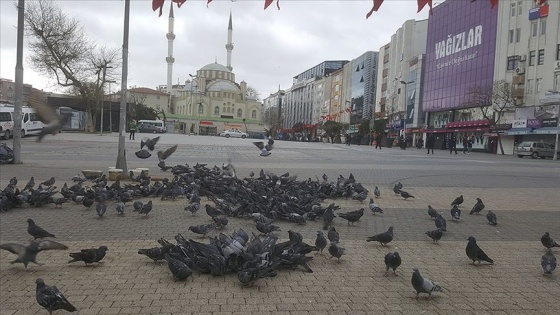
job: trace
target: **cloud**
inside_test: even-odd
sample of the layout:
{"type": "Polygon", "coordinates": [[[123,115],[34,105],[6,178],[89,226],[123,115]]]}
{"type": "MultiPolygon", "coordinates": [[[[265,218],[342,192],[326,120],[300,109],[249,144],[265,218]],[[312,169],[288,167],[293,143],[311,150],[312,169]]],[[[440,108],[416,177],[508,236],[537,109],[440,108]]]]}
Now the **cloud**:
{"type": "MultiPolygon", "coordinates": [[[[233,16],[233,43],[232,64],[238,82],[244,80],[264,97],[277,90],[279,84],[283,90],[291,86],[293,77],[325,60],[351,60],[369,50],[375,51],[390,41],[391,36],[407,19],[423,19],[427,17],[427,10],[417,14],[416,1],[386,1],[379,11],[366,20],[365,15],[371,8],[372,0],[354,1],[328,1],[282,0],[278,11],[274,5],[263,11],[263,0],[213,1],[207,8],[205,0],[189,0],[180,8],[174,7],[174,32],[176,36],[173,45],[175,61],[173,69],[173,83],[184,82],[201,67],[216,60],[222,64],[226,64],[227,28],[230,10],[233,16]]],[[[128,85],[154,88],[167,82],[167,66],[166,61],[168,42],[166,38],[170,0],[165,3],[162,17],[151,10],[151,0],[132,0],[130,18],[129,59],[128,85]]],[[[86,34],[100,45],[116,48],[122,47],[123,31],[124,1],[120,0],[91,1],[61,0],[55,2],[67,15],[80,21],[86,34]]],[[[16,36],[17,14],[14,3],[9,1],[0,1],[0,77],[14,80],[16,57],[16,36]]],[[[24,69],[24,82],[47,91],[54,91],[56,87],[54,80],[40,75],[34,71],[25,58],[24,69]]],[[[24,50],[24,58],[29,57],[29,51],[24,50]]]]}

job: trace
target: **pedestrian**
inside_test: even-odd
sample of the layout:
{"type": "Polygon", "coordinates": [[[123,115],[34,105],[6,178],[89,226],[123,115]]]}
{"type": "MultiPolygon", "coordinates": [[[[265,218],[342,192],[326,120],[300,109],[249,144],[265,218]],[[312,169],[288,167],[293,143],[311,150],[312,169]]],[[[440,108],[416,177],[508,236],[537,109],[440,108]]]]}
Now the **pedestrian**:
{"type": "Polygon", "coordinates": [[[471,153],[474,139],[474,136],[469,138],[468,139],[467,145],[468,149],[468,154],[470,154],[471,153]]]}
{"type": "Polygon", "coordinates": [[[427,154],[430,154],[430,149],[433,155],[434,153],[435,139],[433,134],[429,134],[426,141],[426,146],[428,150],[427,154]]]}
{"type": "Polygon", "coordinates": [[[346,145],[349,146],[350,146],[351,142],[351,134],[346,134],[346,145]]]}
{"type": "Polygon", "coordinates": [[[379,146],[379,149],[382,149],[381,145],[382,137],[381,133],[378,133],[376,136],[375,140],[376,144],[375,148],[376,150],[379,146]]]}
{"type": "Polygon", "coordinates": [[[457,140],[455,136],[451,136],[449,139],[449,147],[450,153],[451,155],[454,149],[456,155],[457,153],[458,155],[456,144],[457,144],[457,140]]]}
{"type": "Polygon", "coordinates": [[[135,140],[135,134],[137,126],[135,121],[133,120],[132,120],[129,125],[129,132],[130,132],[129,136],[129,140],[135,140]]]}
{"type": "Polygon", "coordinates": [[[468,145],[468,138],[469,137],[465,136],[463,138],[462,144],[463,142],[463,154],[466,154],[467,153],[468,145]]]}

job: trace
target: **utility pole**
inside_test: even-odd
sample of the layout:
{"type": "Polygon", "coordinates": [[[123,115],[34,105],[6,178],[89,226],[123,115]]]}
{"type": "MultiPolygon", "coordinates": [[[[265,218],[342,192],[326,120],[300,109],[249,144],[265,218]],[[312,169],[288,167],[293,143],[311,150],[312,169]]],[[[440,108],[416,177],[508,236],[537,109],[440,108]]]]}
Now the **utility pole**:
{"type": "Polygon", "coordinates": [[[23,95],[23,46],[24,24],[24,0],[19,0],[17,5],[18,11],[17,43],[17,60],[15,70],[15,95],[14,118],[13,150],[14,156],[13,163],[18,164],[22,163],[21,156],[21,139],[22,117],[23,95]]]}
{"type": "Polygon", "coordinates": [[[127,83],[128,61],[128,50],[129,28],[130,4],[130,0],[125,0],[125,8],[124,25],[122,58],[123,62],[122,67],[121,90],[120,108],[118,154],[116,164],[116,169],[123,169],[122,178],[128,178],[128,173],[126,157],[125,146],[126,118],[127,94],[127,83]]]}

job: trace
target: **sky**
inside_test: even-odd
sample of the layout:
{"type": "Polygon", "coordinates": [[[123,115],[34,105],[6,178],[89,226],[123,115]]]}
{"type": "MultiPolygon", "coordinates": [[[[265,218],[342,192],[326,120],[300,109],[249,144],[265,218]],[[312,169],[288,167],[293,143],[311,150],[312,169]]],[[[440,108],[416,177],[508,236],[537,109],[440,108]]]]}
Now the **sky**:
{"type": "MultiPolygon", "coordinates": [[[[174,32],[176,36],[173,45],[175,61],[173,68],[173,84],[184,83],[203,66],[215,62],[226,65],[227,26],[231,10],[233,23],[233,39],[232,66],[238,83],[243,80],[258,91],[262,100],[279,88],[286,89],[292,85],[293,77],[326,60],[352,60],[367,51],[378,51],[380,47],[390,42],[391,36],[409,19],[421,20],[428,18],[428,10],[417,13],[416,0],[388,0],[367,20],[366,15],[372,7],[373,0],[280,0],[280,11],[275,3],[263,11],[264,0],[215,0],[207,6],[206,0],[189,0],[179,8],[174,3],[174,32]]],[[[151,0],[131,0],[129,50],[128,86],[154,88],[167,83],[167,57],[168,45],[166,37],[171,0],[166,0],[161,18],[151,7],[151,0]]],[[[86,35],[100,46],[120,48],[123,42],[124,0],[56,0],[56,4],[69,16],[79,21],[86,35]]],[[[17,18],[16,1],[0,0],[0,78],[15,80],[17,18]]],[[[54,79],[37,73],[29,64],[28,40],[24,38],[24,82],[47,92],[62,92],[54,79]]]]}

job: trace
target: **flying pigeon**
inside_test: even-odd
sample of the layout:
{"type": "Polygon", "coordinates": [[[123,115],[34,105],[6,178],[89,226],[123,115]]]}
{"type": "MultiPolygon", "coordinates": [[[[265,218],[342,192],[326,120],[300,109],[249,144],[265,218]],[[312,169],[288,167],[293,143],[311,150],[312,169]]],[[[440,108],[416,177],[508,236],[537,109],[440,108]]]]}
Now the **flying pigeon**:
{"type": "Polygon", "coordinates": [[[434,219],[438,217],[439,213],[430,205],[428,205],[428,216],[429,214],[430,218],[434,218],[434,219]]]}
{"type": "Polygon", "coordinates": [[[27,231],[32,237],[33,235],[34,240],[39,239],[37,238],[54,237],[55,239],[55,235],[52,234],[35,224],[35,222],[31,219],[27,219],[28,225],[27,231]]]}
{"type": "Polygon", "coordinates": [[[71,119],[72,114],[66,114],[60,115],[50,106],[43,102],[31,102],[31,103],[40,119],[46,124],[41,130],[36,141],[41,142],[44,136],[50,134],[54,135],[58,133],[62,128],[65,123],[71,119]]]}
{"type": "Polygon", "coordinates": [[[401,197],[405,198],[406,201],[409,198],[415,198],[414,196],[405,191],[402,191],[401,189],[400,193],[401,197]]]}
{"type": "Polygon", "coordinates": [[[372,198],[370,198],[369,208],[374,214],[377,213],[383,213],[383,210],[374,202],[372,198]]]}
{"type": "Polygon", "coordinates": [[[146,137],[142,139],[141,140],[140,145],[140,149],[143,149],[144,145],[145,146],[151,151],[155,150],[155,146],[160,139],[160,137],[158,136],[156,137],[151,139],[146,137]]]}
{"type": "Polygon", "coordinates": [[[451,215],[453,220],[458,221],[460,219],[461,211],[458,207],[457,205],[454,205],[451,210],[451,215]]]}
{"type": "Polygon", "coordinates": [[[270,145],[270,141],[269,139],[269,143],[265,145],[263,141],[253,142],[253,144],[260,150],[261,150],[260,156],[268,156],[272,153],[270,152],[272,149],[272,145],[270,145]]]}
{"type": "Polygon", "coordinates": [[[393,269],[393,273],[396,277],[396,270],[401,264],[401,258],[398,252],[393,252],[395,253],[390,253],[386,254],[384,260],[386,267],[386,272],[390,271],[389,270],[389,269],[393,269]]]}
{"type": "Polygon", "coordinates": [[[82,260],[86,265],[94,263],[102,263],[101,261],[105,256],[108,249],[106,246],[101,246],[95,250],[95,248],[91,249],[83,249],[79,252],[71,253],[69,255],[73,259],[67,262],[69,263],[77,262],[82,260]]]}
{"type": "Polygon", "coordinates": [[[476,260],[480,264],[482,260],[488,262],[492,264],[495,262],[492,259],[487,256],[481,248],[477,245],[476,240],[474,237],[470,236],[468,239],[468,243],[466,249],[466,253],[469,258],[473,261],[472,264],[474,264],[476,260]]]}
{"type": "Polygon", "coordinates": [[[438,243],[442,236],[443,236],[443,232],[442,229],[438,228],[438,229],[430,231],[425,232],[426,235],[432,239],[434,243],[438,243]]]}
{"type": "Polygon", "coordinates": [[[486,207],[480,198],[477,198],[477,202],[473,207],[469,214],[471,215],[474,214],[478,214],[486,207]]]}
{"type": "Polygon", "coordinates": [[[147,159],[151,157],[151,153],[148,151],[144,149],[142,149],[140,150],[135,152],[135,154],[138,158],[143,159],[147,159]]]}
{"type": "Polygon", "coordinates": [[[541,265],[543,269],[545,275],[550,274],[556,269],[557,264],[557,260],[555,256],[553,255],[552,250],[553,249],[549,248],[546,253],[542,256],[541,261],[541,265]]]}
{"type": "Polygon", "coordinates": [[[549,232],[545,232],[541,238],[541,242],[544,247],[549,248],[556,247],[560,247],[560,244],[556,243],[550,236],[549,232]]]}
{"type": "Polygon", "coordinates": [[[497,217],[495,213],[490,210],[489,210],[486,216],[487,219],[489,224],[495,226],[497,225],[497,217]]]}
{"type": "Polygon", "coordinates": [[[56,286],[47,286],[42,278],[38,278],[36,281],[36,300],[38,304],[47,310],[51,315],[53,311],[64,309],[69,312],[73,312],[78,311],[66,298],[58,289],[56,286]]]}
{"type": "Polygon", "coordinates": [[[38,253],[44,250],[64,250],[69,248],[65,245],[54,241],[44,240],[33,240],[30,244],[26,246],[18,244],[12,243],[1,244],[0,249],[4,249],[9,251],[14,254],[18,255],[18,258],[10,263],[23,263],[26,270],[29,262],[32,262],[38,265],[43,265],[36,262],[36,257],[38,253]]]}
{"type": "Polygon", "coordinates": [[[413,287],[416,291],[416,298],[417,300],[420,293],[427,293],[431,297],[432,292],[443,292],[443,288],[437,284],[428,279],[421,276],[419,270],[414,267],[411,282],[413,287]]]}
{"type": "Polygon", "coordinates": [[[339,247],[336,242],[331,242],[331,243],[328,250],[329,250],[329,254],[331,255],[331,259],[333,257],[335,257],[340,260],[340,257],[341,259],[342,255],[345,255],[345,248],[339,247]]]}
{"type": "Polygon", "coordinates": [[[165,161],[164,162],[163,160],[158,163],[158,167],[163,171],[164,171],[164,172],[169,170],[173,168],[172,166],[166,166],[165,161]]]}
{"type": "Polygon", "coordinates": [[[458,206],[462,204],[464,202],[463,195],[460,195],[460,196],[456,198],[452,201],[451,206],[457,205],[458,206]]]}
{"type": "Polygon", "coordinates": [[[317,236],[315,241],[315,245],[318,253],[319,252],[322,254],[322,253],[327,244],[327,240],[324,235],[322,231],[317,231],[317,236]]]}
{"type": "Polygon", "coordinates": [[[158,151],[157,154],[159,161],[163,161],[165,160],[172,154],[177,150],[178,146],[177,144],[173,146],[162,152],[163,151],[158,151]]]}
{"type": "Polygon", "coordinates": [[[385,246],[393,240],[393,226],[390,226],[387,231],[373,236],[367,238],[367,242],[374,241],[378,241],[381,245],[385,246]]]}

